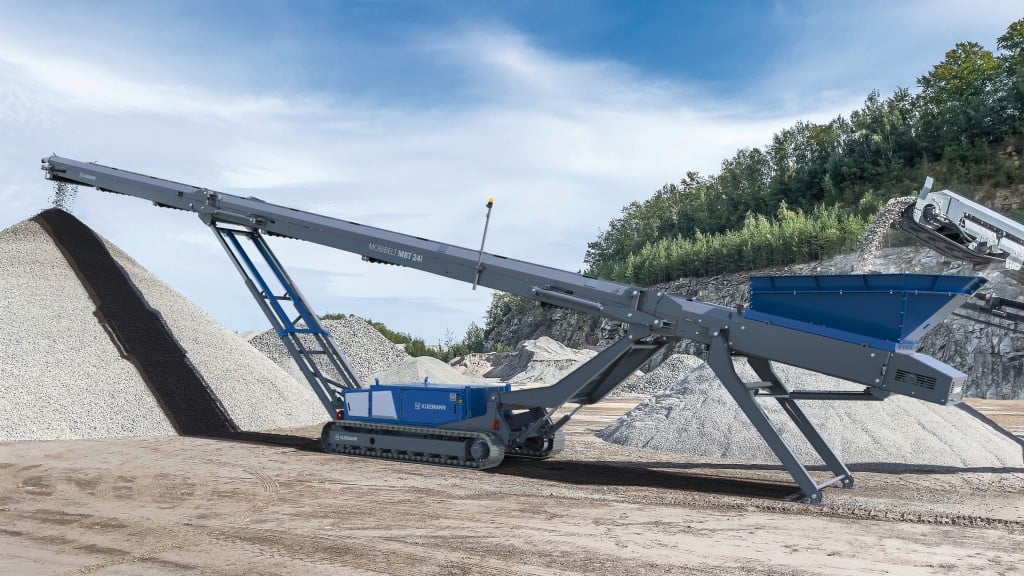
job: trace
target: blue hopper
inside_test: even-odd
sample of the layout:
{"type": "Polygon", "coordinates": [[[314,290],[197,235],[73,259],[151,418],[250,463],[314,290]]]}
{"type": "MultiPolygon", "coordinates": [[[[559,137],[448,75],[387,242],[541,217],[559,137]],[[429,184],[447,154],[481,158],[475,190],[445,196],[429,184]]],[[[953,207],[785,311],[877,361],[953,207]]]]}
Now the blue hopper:
{"type": "Polygon", "coordinates": [[[869,274],[858,275],[754,276],[750,278],[750,309],[744,313],[747,319],[766,321],[780,326],[891,351],[914,349],[922,337],[988,281],[984,277],[970,276],[920,274],[869,274]]]}

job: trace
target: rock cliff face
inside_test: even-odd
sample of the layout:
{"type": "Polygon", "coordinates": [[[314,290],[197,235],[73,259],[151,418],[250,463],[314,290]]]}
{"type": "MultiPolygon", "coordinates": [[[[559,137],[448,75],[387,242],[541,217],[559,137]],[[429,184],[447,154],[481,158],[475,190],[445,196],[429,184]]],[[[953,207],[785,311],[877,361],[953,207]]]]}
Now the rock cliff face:
{"type": "MultiPolygon", "coordinates": [[[[1004,298],[1024,301],[1024,287],[1019,276],[994,268],[976,271],[971,265],[949,259],[923,247],[879,248],[867,255],[860,253],[842,255],[818,262],[703,278],[683,278],[654,288],[691,295],[705,301],[730,306],[749,304],[748,279],[752,275],[882,273],[917,273],[983,275],[990,280],[983,290],[1004,298]]],[[[925,337],[919,350],[969,374],[966,396],[999,399],[1024,399],[1024,324],[987,314],[961,309],[925,337]]],[[[490,330],[492,343],[501,342],[512,347],[521,339],[534,339],[547,336],[573,347],[602,347],[616,338],[617,325],[565,310],[534,308],[525,317],[511,318],[490,330]]],[[[676,351],[697,354],[702,353],[693,342],[682,341],[676,351]]]]}
{"type": "Polygon", "coordinates": [[[613,331],[617,334],[617,326],[606,325],[601,319],[561,308],[533,306],[523,312],[509,314],[496,323],[488,325],[485,332],[485,341],[489,349],[496,349],[500,346],[506,349],[514,349],[522,342],[547,336],[570,347],[579,349],[586,348],[601,347],[601,335],[603,330],[613,331]]]}
{"type": "Polygon", "coordinates": [[[593,350],[570,348],[548,337],[542,337],[536,340],[528,340],[521,343],[513,353],[475,353],[453,360],[451,365],[464,374],[471,377],[494,378],[510,384],[538,384],[549,385],[554,384],[580,364],[596,355],[593,350]]]}

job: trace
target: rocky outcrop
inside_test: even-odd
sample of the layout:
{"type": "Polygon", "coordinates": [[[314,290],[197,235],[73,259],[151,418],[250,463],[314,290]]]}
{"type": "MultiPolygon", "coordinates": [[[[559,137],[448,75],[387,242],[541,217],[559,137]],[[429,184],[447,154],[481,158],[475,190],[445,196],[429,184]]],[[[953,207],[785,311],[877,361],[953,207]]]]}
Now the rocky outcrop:
{"type": "MultiPolygon", "coordinates": [[[[705,278],[684,278],[651,288],[687,294],[709,302],[730,306],[749,305],[748,283],[750,275],[885,273],[976,274],[985,275],[990,281],[983,291],[1013,300],[1024,301],[1024,289],[1017,274],[998,269],[976,270],[969,264],[953,260],[922,247],[891,247],[874,250],[869,257],[859,253],[841,255],[825,260],[796,265],[764,269],[748,273],[734,273],[705,278]]],[[[966,396],[999,399],[1024,399],[1024,325],[998,316],[961,309],[926,336],[921,345],[921,351],[968,373],[966,396]]],[[[576,346],[600,347],[615,339],[618,328],[614,323],[604,322],[565,310],[556,309],[542,310],[532,310],[542,319],[529,322],[532,328],[517,333],[529,332],[530,338],[549,337],[576,346]]],[[[684,340],[674,351],[700,355],[700,346],[684,340]]],[[[508,320],[508,326],[526,326],[522,320],[508,320]]],[[[644,369],[649,370],[666,354],[644,369]]]]}
{"type": "Polygon", "coordinates": [[[572,348],[599,348],[614,340],[618,332],[618,326],[595,317],[556,307],[529,306],[525,309],[508,315],[493,323],[489,323],[485,332],[485,343],[489,349],[513,349],[526,340],[535,340],[542,337],[549,337],[572,348]]]}
{"type": "Polygon", "coordinates": [[[520,344],[513,353],[493,353],[473,354],[453,360],[452,366],[469,376],[499,379],[504,382],[515,384],[553,384],[580,364],[596,355],[596,351],[585,349],[573,349],[549,337],[542,337],[535,340],[528,340],[520,344]]]}

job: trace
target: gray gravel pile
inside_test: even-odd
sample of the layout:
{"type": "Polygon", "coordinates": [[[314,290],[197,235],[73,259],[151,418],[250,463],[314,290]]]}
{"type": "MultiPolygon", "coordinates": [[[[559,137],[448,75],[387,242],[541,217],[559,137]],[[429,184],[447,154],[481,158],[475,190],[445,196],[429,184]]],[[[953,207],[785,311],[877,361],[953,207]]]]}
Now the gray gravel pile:
{"type": "Polygon", "coordinates": [[[466,376],[484,378],[486,373],[487,374],[506,363],[511,355],[511,353],[497,352],[491,352],[487,353],[472,353],[455,358],[450,363],[451,367],[466,376]]]}
{"type": "MultiPolygon", "coordinates": [[[[333,336],[338,347],[348,360],[364,384],[371,384],[377,376],[411,357],[406,352],[388,340],[377,330],[361,319],[351,316],[347,316],[340,319],[324,320],[322,324],[333,336]]],[[[257,350],[286,371],[299,381],[305,383],[305,379],[275,331],[269,330],[249,339],[249,343],[257,350]]],[[[315,358],[316,363],[325,374],[336,379],[340,377],[326,359],[315,358]]],[[[312,342],[306,342],[312,347],[312,342]]]]}
{"type": "Polygon", "coordinates": [[[515,352],[508,354],[503,363],[483,375],[489,378],[496,378],[512,384],[553,384],[580,364],[596,355],[596,351],[572,349],[548,337],[543,337],[536,340],[525,341],[518,346],[515,352]]]}
{"type": "MultiPolygon", "coordinates": [[[[894,396],[882,402],[801,402],[801,406],[832,446],[847,463],[870,463],[884,467],[912,465],[965,468],[986,467],[1020,467],[1024,462],[1021,445],[968,413],[955,407],[936,405],[901,396],[894,396]]],[[[708,365],[704,364],[687,374],[688,364],[680,361],[677,384],[654,396],[599,433],[599,437],[610,442],[696,456],[774,464],[778,461],[719,381],[708,365]]],[[[791,388],[822,390],[854,390],[862,388],[852,383],[776,363],[776,371],[791,388]]],[[[785,439],[806,464],[822,462],[773,400],[764,398],[762,405],[785,439]]],[[[736,359],[736,370],[745,381],[759,380],[744,360],[736,359]]],[[[667,371],[658,378],[669,379],[674,375],[667,371]]]]}
{"type": "Polygon", "coordinates": [[[154,309],[159,312],[176,339],[239,429],[253,431],[304,426],[321,423],[328,419],[328,414],[305,380],[296,380],[257,351],[245,341],[178,292],[153,275],[117,247],[107,242],[108,249],[154,309]]]}
{"type": "MultiPolygon", "coordinates": [[[[174,430],[135,367],[125,359],[94,315],[96,307],[73,270],[42,227],[29,219],[0,233],[0,324],[6,327],[0,339],[0,440],[39,440],[175,434],[174,430]]],[[[105,241],[106,248],[131,279],[150,306],[158,312],[190,360],[236,424],[244,430],[259,430],[315,424],[326,420],[326,413],[310,389],[294,380],[180,294],[152,275],[118,248],[105,241]]]]}
{"type": "Polygon", "coordinates": [[[377,377],[381,384],[405,384],[422,383],[426,377],[430,383],[445,384],[486,384],[492,382],[484,378],[470,376],[462,373],[443,361],[429,356],[408,358],[385,371],[377,377]]]}
{"type": "Polygon", "coordinates": [[[621,396],[640,395],[649,396],[659,394],[674,388],[680,379],[684,378],[694,370],[704,364],[703,360],[695,356],[684,354],[675,354],[662,363],[654,370],[635,379],[625,382],[612,392],[612,396],[621,396]]]}
{"type": "Polygon", "coordinates": [[[101,325],[92,317],[96,307],[62,254],[39,224],[26,220],[0,232],[0,327],[0,392],[0,441],[96,438],[101,437],[175,434],[174,430],[133,365],[122,358],[101,325]]]}

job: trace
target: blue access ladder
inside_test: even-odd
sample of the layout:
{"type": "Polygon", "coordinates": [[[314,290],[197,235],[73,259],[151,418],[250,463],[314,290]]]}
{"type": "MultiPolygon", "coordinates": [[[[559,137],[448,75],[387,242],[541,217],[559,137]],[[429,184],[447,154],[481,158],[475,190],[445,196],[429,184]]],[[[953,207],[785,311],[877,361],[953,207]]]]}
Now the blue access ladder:
{"type": "Polygon", "coordinates": [[[215,223],[211,225],[220,243],[243,278],[247,287],[282,340],[286,348],[332,418],[337,418],[344,405],[341,390],[361,388],[362,384],[354,369],[337,346],[332,335],[322,324],[268,245],[260,231],[215,223]],[[245,248],[254,249],[270,274],[262,272],[254,259],[245,248]],[[281,290],[276,294],[268,281],[272,277],[281,290]],[[285,308],[290,305],[296,315],[293,319],[285,308]],[[317,362],[318,357],[326,361],[317,362]]]}

